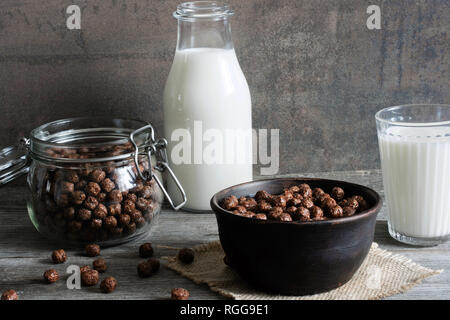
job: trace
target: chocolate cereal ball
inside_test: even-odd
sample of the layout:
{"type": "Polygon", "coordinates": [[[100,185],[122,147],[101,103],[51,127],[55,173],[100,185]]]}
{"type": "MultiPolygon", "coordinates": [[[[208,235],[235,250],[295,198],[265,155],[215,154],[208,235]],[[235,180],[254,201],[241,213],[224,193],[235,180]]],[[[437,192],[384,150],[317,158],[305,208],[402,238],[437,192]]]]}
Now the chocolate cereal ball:
{"type": "Polygon", "coordinates": [[[324,214],[322,209],[321,208],[317,206],[313,206],[310,210],[310,215],[311,219],[315,220],[319,220],[319,219],[323,218],[324,214]]]}
{"type": "Polygon", "coordinates": [[[103,224],[103,220],[101,219],[92,219],[89,225],[92,230],[99,230],[101,229],[103,224]]]}
{"type": "Polygon", "coordinates": [[[301,194],[304,198],[311,198],[312,196],[312,190],[308,184],[301,184],[297,187],[299,187],[299,192],[297,193],[301,194]]]}
{"type": "Polygon", "coordinates": [[[267,220],[267,218],[266,214],[262,213],[259,213],[255,215],[254,218],[260,220],[267,220]]]}
{"type": "Polygon", "coordinates": [[[353,198],[350,198],[343,200],[338,204],[342,207],[350,207],[354,209],[355,209],[355,211],[359,208],[359,204],[357,200],[353,198]]]}
{"type": "Polygon", "coordinates": [[[15,290],[10,289],[5,291],[4,291],[1,296],[1,300],[17,300],[19,299],[17,294],[15,290]]]}
{"type": "Polygon", "coordinates": [[[173,288],[171,292],[171,298],[174,300],[188,300],[190,293],[189,295],[189,291],[183,288],[173,288]]]}
{"type": "Polygon", "coordinates": [[[269,193],[263,190],[261,190],[256,193],[254,198],[258,201],[267,200],[265,201],[270,201],[272,197],[269,193]]]}
{"type": "Polygon", "coordinates": [[[156,273],[159,270],[160,266],[160,260],[156,258],[153,257],[147,260],[147,262],[151,264],[152,268],[152,273],[156,273]]]}
{"type": "Polygon", "coordinates": [[[99,169],[94,169],[96,170],[91,171],[89,175],[89,179],[94,182],[96,183],[100,183],[106,176],[106,174],[103,170],[99,169]]]}
{"type": "Polygon", "coordinates": [[[312,208],[314,206],[314,202],[309,198],[306,198],[302,200],[301,205],[302,206],[308,209],[312,208]]]}
{"type": "Polygon", "coordinates": [[[362,199],[362,200],[357,203],[359,203],[358,212],[361,212],[366,210],[370,207],[369,206],[366,200],[364,199],[362,199]]]}
{"type": "Polygon", "coordinates": [[[85,265],[85,266],[80,267],[80,273],[86,272],[87,271],[91,269],[89,266],[85,265]]]}
{"type": "Polygon", "coordinates": [[[274,206],[279,207],[285,208],[287,204],[287,200],[285,196],[283,195],[279,195],[272,198],[272,202],[274,206]]]}
{"type": "Polygon", "coordinates": [[[147,261],[146,261],[138,264],[137,270],[139,277],[145,278],[150,277],[153,273],[153,265],[147,261]]]}
{"type": "Polygon", "coordinates": [[[226,197],[223,201],[223,207],[227,210],[231,210],[235,208],[238,204],[238,200],[236,196],[232,195],[233,196],[226,197]]]}
{"type": "Polygon", "coordinates": [[[193,250],[189,248],[182,248],[178,253],[178,260],[185,264],[190,264],[193,262],[195,255],[193,250]]]}
{"type": "Polygon", "coordinates": [[[314,188],[312,191],[312,196],[314,200],[316,200],[320,198],[320,196],[324,195],[325,193],[323,189],[319,188],[314,188]]]}
{"type": "Polygon", "coordinates": [[[86,198],[86,194],[82,191],[79,190],[75,191],[71,194],[71,200],[73,204],[77,205],[81,205],[86,198]]]}
{"type": "Polygon", "coordinates": [[[117,280],[113,277],[107,277],[101,282],[100,286],[100,290],[104,293],[110,293],[114,291],[117,286],[117,280]]]}
{"type": "Polygon", "coordinates": [[[262,200],[258,203],[257,208],[257,210],[263,212],[268,212],[272,209],[272,205],[267,201],[266,200],[262,200]]]}
{"type": "Polygon", "coordinates": [[[154,251],[151,243],[143,243],[139,248],[139,256],[143,258],[149,258],[153,256],[154,251]]]}
{"type": "Polygon", "coordinates": [[[295,221],[308,221],[310,218],[310,210],[304,207],[299,207],[292,216],[295,221]]]}
{"type": "Polygon", "coordinates": [[[106,272],[107,269],[107,265],[104,259],[100,258],[93,261],[93,269],[98,271],[98,272],[102,273],[106,272]]]}
{"type": "Polygon", "coordinates": [[[63,263],[67,260],[67,256],[64,250],[63,249],[59,249],[52,252],[52,260],[54,264],[58,264],[63,263]]]}
{"type": "Polygon", "coordinates": [[[287,208],[286,211],[288,213],[292,216],[293,215],[295,215],[296,210],[297,212],[297,207],[295,206],[291,206],[287,208]]]}
{"type": "Polygon", "coordinates": [[[93,196],[97,196],[100,193],[101,189],[100,185],[98,183],[94,182],[89,182],[86,187],[85,190],[85,192],[89,195],[93,196]]]}
{"type": "Polygon", "coordinates": [[[345,193],[343,189],[339,187],[334,187],[331,191],[331,196],[337,201],[339,201],[343,199],[345,195],[345,193]]]}
{"type": "Polygon", "coordinates": [[[331,216],[331,217],[336,218],[342,217],[343,215],[343,208],[338,205],[337,205],[332,208],[331,208],[329,212],[331,216]]]}
{"type": "Polygon", "coordinates": [[[293,220],[290,214],[286,213],[282,213],[284,214],[280,215],[279,220],[282,221],[288,222],[293,220]]]}
{"type": "Polygon", "coordinates": [[[89,244],[85,247],[86,255],[90,257],[94,257],[100,255],[100,246],[96,244],[89,244]]]}
{"type": "Polygon", "coordinates": [[[349,207],[344,207],[343,210],[343,216],[351,216],[355,214],[357,210],[352,207],[348,206],[349,207]]]}
{"type": "Polygon", "coordinates": [[[59,276],[58,272],[54,269],[50,269],[46,271],[45,272],[43,276],[46,283],[52,283],[56,282],[59,278],[59,276]]]}
{"type": "Polygon", "coordinates": [[[88,286],[92,286],[97,284],[99,280],[99,274],[97,270],[96,270],[89,269],[84,272],[81,273],[81,280],[83,285],[88,286]]]}
{"type": "Polygon", "coordinates": [[[337,204],[336,202],[333,198],[329,197],[330,198],[326,198],[322,203],[322,208],[328,210],[330,210],[336,206],[337,204]]]}

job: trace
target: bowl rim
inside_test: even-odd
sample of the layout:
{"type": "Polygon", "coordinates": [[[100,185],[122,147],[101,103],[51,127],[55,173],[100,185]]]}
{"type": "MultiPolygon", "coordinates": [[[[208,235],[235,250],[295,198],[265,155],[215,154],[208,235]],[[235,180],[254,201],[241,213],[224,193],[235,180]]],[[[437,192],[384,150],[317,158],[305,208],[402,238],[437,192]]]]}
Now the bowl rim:
{"type": "Polygon", "coordinates": [[[275,224],[298,225],[329,225],[349,223],[366,218],[378,213],[380,210],[383,202],[381,197],[378,192],[368,187],[358,184],[342,180],[338,180],[306,177],[281,177],[279,178],[274,178],[260,179],[249,181],[228,187],[214,194],[210,201],[210,205],[213,211],[217,214],[226,214],[232,217],[236,217],[238,219],[244,219],[241,221],[249,221],[262,224],[275,224]],[[320,181],[335,182],[335,183],[351,185],[355,187],[364,189],[375,196],[375,205],[357,214],[347,217],[343,217],[335,219],[312,221],[289,221],[267,220],[263,220],[245,217],[233,214],[232,212],[224,209],[219,205],[218,200],[220,194],[225,193],[234,188],[260,182],[269,182],[272,181],[306,181],[320,181]]]}

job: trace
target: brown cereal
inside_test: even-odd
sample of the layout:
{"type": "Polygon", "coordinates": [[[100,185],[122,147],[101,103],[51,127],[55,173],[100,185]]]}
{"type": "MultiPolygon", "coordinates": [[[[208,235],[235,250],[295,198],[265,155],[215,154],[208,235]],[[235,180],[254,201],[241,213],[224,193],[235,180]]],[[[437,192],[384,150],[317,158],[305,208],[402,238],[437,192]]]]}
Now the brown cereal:
{"type": "Polygon", "coordinates": [[[112,190],[108,195],[108,197],[110,201],[119,203],[121,202],[123,198],[122,193],[120,190],[112,190]]]}
{"type": "Polygon", "coordinates": [[[331,217],[336,218],[342,217],[343,215],[343,208],[338,205],[337,205],[332,208],[331,208],[329,212],[331,216],[331,217]]]}
{"type": "Polygon", "coordinates": [[[101,181],[100,185],[103,191],[105,191],[107,193],[111,192],[115,187],[115,183],[111,180],[108,178],[107,178],[102,181],[101,181]]]}
{"type": "Polygon", "coordinates": [[[90,210],[94,210],[97,206],[98,204],[98,200],[94,197],[92,196],[88,196],[82,205],[86,208],[90,210]]]}
{"type": "Polygon", "coordinates": [[[10,289],[5,291],[4,291],[1,296],[1,300],[18,300],[19,298],[15,290],[10,289]]]}
{"type": "Polygon", "coordinates": [[[258,201],[264,200],[269,201],[270,201],[272,196],[267,192],[263,190],[261,190],[256,193],[254,198],[258,201]]]}
{"type": "Polygon", "coordinates": [[[117,285],[117,281],[113,276],[112,278],[111,276],[106,278],[101,282],[100,286],[100,290],[104,293],[109,293],[113,292],[116,289],[117,285]]]}
{"type": "Polygon", "coordinates": [[[116,203],[108,206],[108,214],[112,216],[116,216],[120,214],[121,214],[121,205],[120,203],[116,203]]]}
{"type": "Polygon", "coordinates": [[[184,248],[180,250],[179,251],[177,256],[180,261],[186,264],[190,264],[193,262],[195,255],[194,251],[192,249],[188,248],[184,248]]]}
{"type": "Polygon", "coordinates": [[[91,211],[85,208],[79,208],[77,212],[77,216],[76,216],[79,221],[86,221],[90,220],[92,213],[91,211]]]}
{"type": "Polygon", "coordinates": [[[154,273],[158,272],[158,271],[160,267],[160,260],[156,258],[152,257],[153,258],[150,258],[146,261],[152,265],[152,273],[154,273]]]}
{"type": "Polygon", "coordinates": [[[85,192],[78,190],[76,191],[75,191],[71,194],[71,198],[72,202],[76,205],[81,205],[84,201],[86,198],[85,192]]]}
{"type": "Polygon", "coordinates": [[[99,280],[99,274],[97,270],[96,270],[89,269],[84,272],[81,273],[81,280],[83,285],[88,286],[92,286],[97,284],[99,280]]]}
{"type": "Polygon", "coordinates": [[[273,196],[272,201],[273,205],[277,207],[286,207],[287,203],[287,200],[285,196],[283,195],[273,196]]]}
{"type": "Polygon", "coordinates": [[[101,189],[100,185],[98,183],[94,182],[89,182],[86,187],[85,190],[87,194],[92,196],[96,196],[100,193],[101,189]]]}
{"type": "Polygon", "coordinates": [[[50,269],[46,271],[45,270],[44,276],[43,274],[44,280],[48,283],[52,283],[56,282],[59,278],[59,276],[58,272],[54,269],[50,269]]]}
{"type": "Polygon", "coordinates": [[[263,212],[267,212],[271,210],[272,209],[272,205],[267,201],[266,200],[262,200],[258,203],[257,210],[263,212]]]}
{"type": "Polygon", "coordinates": [[[190,293],[189,295],[189,291],[183,288],[173,288],[171,292],[171,298],[174,300],[188,300],[190,293]]]}
{"type": "Polygon", "coordinates": [[[139,256],[143,258],[148,258],[153,256],[154,252],[153,248],[151,243],[143,243],[139,248],[139,256]]]}
{"type": "Polygon", "coordinates": [[[104,259],[100,258],[93,261],[93,269],[99,271],[97,272],[102,273],[106,272],[107,269],[107,265],[104,259]]]}
{"type": "Polygon", "coordinates": [[[294,215],[293,214],[293,219],[297,221],[308,221],[310,218],[310,210],[304,207],[299,207],[296,211],[294,215]]]}
{"type": "Polygon", "coordinates": [[[308,209],[312,208],[314,206],[314,202],[309,198],[306,198],[302,200],[301,205],[302,206],[308,209]]]}
{"type": "Polygon", "coordinates": [[[343,199],[345,195],[345,193],[343,189],[339,187],[334,187],[331,191],[331,196],[337,201],[339,201],[343,199]]]}
{"type": "Polygon", "coordinates": [[[89,244],[85,247],[86,255],[90,257],[94,257],[100,255],[101,249],[100,251],[100,246],[96,244],[89,244]]]}
{"type": "Polygon", "coordinates": [[[96,208],[95,208],[93,212],[93,216],[98,219],[103,219],[107,216],[108,212],[108,211],[105,205],[101,203],[100,202],[96,208]]]}
{"type": "Polygon", "coordinates": [[[343,216],[351,216],[355,214],[356,212],[356,210],[352,207],[348,206],[343,208],[343,216]]]}
{"type": "Polygon", "coordinates": [[[153,273],[153,264],[146,261],[144,262],[139,263],[137,269],[139,277],[146,278],[146,277],[150,277],[153,273]]]}
{"type": "Polygon", "coordinates": [[[259,220],[267,220],[267,218],[266,214],[262,213],[257,213],[259,214],[255,214],[254,218],[255,218],[259,220]]]}
{"type": "Polygon", "coordinates": [[[108,216],[104,219],[104,223],[107,228],[112,229],[116,227],[117,225],[117,219],[113,216],[108,216]]]}
{"type": "Polygon", "coordinates": [[[52,260],[54,264],[58,264],[66,262],[67,258],[67,256],[64,250],[63,249],[59,249],[52,252],[52,260]]]}
{"type": "Polygon", "coordinates": [[[100,183],[106,176],[106,174],[103,170],[99,169],[95,169],[89,173],[89,179],[94,182],[96,183],[100,183]]]}
{"type": "Polygon", "coordinates": [[[226,197],[223,202],[223,207],[227,210],[231,210],[237,207],[239,203],[239,202],[236,196],[232,195],[233,196],[226,197]]]}

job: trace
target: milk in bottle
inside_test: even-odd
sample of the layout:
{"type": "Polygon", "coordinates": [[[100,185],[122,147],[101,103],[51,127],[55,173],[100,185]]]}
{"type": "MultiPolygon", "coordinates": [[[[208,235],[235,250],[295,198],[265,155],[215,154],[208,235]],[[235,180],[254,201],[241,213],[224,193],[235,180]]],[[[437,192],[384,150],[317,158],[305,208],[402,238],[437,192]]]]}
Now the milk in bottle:
{"type": "MultiPolygon", "coordinates": [[[[251,98],[247,83],[239,64],[233,47],[228,19],[232,12],[225,6],[218,5],[217,2],[201,1],[187,3],[179,5],[174,15],[178,20],[178,41],[174,59],[164,90],[164,117],[165,135],[169,142],[168,150],[171,161],[170,165],[186,191],[188,201],[184,208],[196,211],[210,210],[209,202],[214,193],[233,185],[252,180],[251,98]]],[[[168,181],[169,191],[175,191],[175,186],[168,181]]]]}

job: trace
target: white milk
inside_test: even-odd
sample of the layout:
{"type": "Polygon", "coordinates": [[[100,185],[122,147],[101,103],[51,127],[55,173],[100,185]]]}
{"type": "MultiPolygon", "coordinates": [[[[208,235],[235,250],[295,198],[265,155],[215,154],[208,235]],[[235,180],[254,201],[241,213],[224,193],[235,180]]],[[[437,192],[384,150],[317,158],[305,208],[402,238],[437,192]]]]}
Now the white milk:
{"type": "MultiPolygon", "coordinates": [[[[246,144],[238,145],[229,145],[223,140],[223,158],[234,155],[245,156],[247,159],[239,164],[234,161],[220,161],[220,156],[206,164],[201,153],[212,140],[202,139],[201,134],[210,129],[217,129],[209,133],[222,133],[226,141],[226,129],[251,131],[251,100],[248,86],[233,49],[195,48],[191,49],[177,50],[164,92],[164,114],[165,136],[169,142],[168,149],[171,167],[185,189],[188,200],[184,208],[196,210],[210,210],[209,202],[214,193],[232,185],[252,180],[252,155],[251,134],[246,144]],[[183,153],[190,160],[185,163],[177,164],[180,152],[178,148],[173,154],[172,149],[179,143],[171,140],[173,131],[180,128],[188,129],[191,139],[190,158],[183,153]]],[[[173,184],[168,181],[169,190],[172,195],[177,192],[173,184]]]]}
{"type": "Polygon", "coordinates": [[[386,135],[379,136],[379,142],[385,192],[388,206],[390,223],[393,229],[406,236],[427,238],[434,237],[440,237],[450,235],[450,128],[440,127],[434,128],[406,127],[390,127],[386,135]]]}

